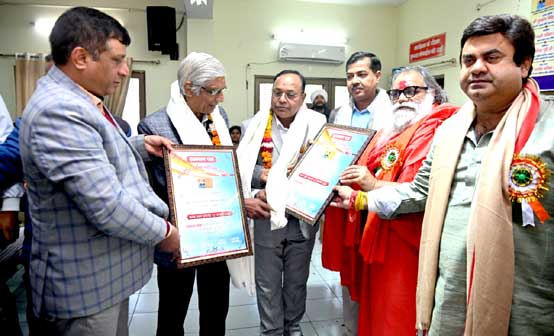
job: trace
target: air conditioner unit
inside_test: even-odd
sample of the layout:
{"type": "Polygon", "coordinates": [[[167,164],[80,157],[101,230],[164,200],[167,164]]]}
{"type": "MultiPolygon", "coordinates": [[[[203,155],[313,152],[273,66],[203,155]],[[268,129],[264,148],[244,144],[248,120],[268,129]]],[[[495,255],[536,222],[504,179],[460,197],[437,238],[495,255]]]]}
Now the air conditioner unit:
{"type": "Polygon", "coordinates": [[[311,62],[324,63],[339,64],[344,62],[345,58],[345,46],[336,46],[316,45],[293,43],[287,43],[283,42],[279,44],[278,55],[280,61],[291,62],[311,62]]]}

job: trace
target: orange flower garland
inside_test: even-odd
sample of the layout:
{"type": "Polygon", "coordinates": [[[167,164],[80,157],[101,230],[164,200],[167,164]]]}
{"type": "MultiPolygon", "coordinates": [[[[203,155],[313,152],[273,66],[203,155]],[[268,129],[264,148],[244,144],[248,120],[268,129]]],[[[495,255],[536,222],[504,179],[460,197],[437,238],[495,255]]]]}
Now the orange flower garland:
{"type": "Polygon", "coordinates": [[[221,146],[221,141],[219,136],[212,118],[211,114],[208,114],[208,134],[210,135],[212,143],[215,146],[221,146]]]}
{"type": "Polygon", "coordinates": [[[271,131],[272,129],[272,118],[274,112],[270,111],[262,142],[260,152],[262,159],[263,167],[269,170],[272,166],[272,155],[273,147],[271,131]]]}

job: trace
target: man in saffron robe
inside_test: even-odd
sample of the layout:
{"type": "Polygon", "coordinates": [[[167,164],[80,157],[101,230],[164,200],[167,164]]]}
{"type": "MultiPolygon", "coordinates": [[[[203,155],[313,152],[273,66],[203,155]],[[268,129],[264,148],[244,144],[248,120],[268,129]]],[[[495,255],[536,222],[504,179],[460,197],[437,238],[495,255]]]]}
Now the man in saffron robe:
{"type": "MultiPolygon", "coordinates": [[[[324,257],[330,253],[339,253],[341,257],[340,271],[342,284],[348,287],[353,299],[359,302],[358,335],[404,335],[413,333],[415,328],[415,291],[416,287],[419,243],[421,232],[422,213],[404,215],[392,220],[381,219],[374,213],[361,212],[351,208],[346,213],[330,208],[329,212],[331,225],[343,226],[343,241],[338,243],[325,235],[323,244],[324,257]]],[[[392,89],[388,91],[393,104],[393,122],[377,134],[354,166],[347,168],[341,176],[341,183],[366,191],[372,189],[375,179],[394,183],[412,181],[428,151],[436,128],[457,109],[451,105],[443,104],[446,99],[444,92],[425,68],[416,66],[405,68],[394,74],[392,89]]]]}

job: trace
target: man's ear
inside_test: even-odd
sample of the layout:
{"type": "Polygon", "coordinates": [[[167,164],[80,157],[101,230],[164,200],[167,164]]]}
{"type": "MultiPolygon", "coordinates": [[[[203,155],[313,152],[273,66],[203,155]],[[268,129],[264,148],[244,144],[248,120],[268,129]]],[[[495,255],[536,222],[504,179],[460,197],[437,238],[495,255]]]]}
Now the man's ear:
{"type": "Polygon", "coordinates": [[[185,81],[184,86],[183,84],[184,90],[184,92],[186,96],[192,96],[193,94],[192,86],[193,87],[192,81],[188,80],[190,81],[185,81]]]}
{"type": "Polygon", "coordinates": [[[530,57],[528,57],[521,63],[520,67],[521,73],[522,78],[527,78],[530,74],[531,67],[532,65],[532,61],[530,57]]]}
{"type": "Polygon", "coordinates": [[[377,79],[377,81],[381,81],[380,80],[382,76],[382,72],[379,70],[375,72],[375,75],[377,79]]]}
{"type": "Polygon", "coordinates": [[[88,59],[90,56],[88,52],[85,48],[81,47],[75,47],[71,52],[69,59],[70,62],[74,65],[76,69],[80,70],[84,70],[87,68],[89,60],[88,59]]]}

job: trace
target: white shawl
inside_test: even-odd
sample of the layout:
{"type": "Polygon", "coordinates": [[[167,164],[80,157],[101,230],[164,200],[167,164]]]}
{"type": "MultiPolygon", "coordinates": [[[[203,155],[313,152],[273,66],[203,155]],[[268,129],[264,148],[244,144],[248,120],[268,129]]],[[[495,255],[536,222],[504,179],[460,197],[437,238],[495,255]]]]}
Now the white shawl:
{"type": "MultiPolygon", "coordinates": [[[[211,139],[204,126],[192,111],[181,94],[177,80],[171,84],[171,96],[166,108],[167,113],[183,144],[194,145],[212,145],[211,139]]],[[[216,106],[211,114],[214,124],[222,145],[233,146],[227,126],[219,111],[219,106],[216,106]]]]}
{"type": "MultiPolygon", "coordinates": [[[[207,133],[205,128],[199,120],[194,114],[182,96],[179,89],[178,83],[176,80],[171,86],[171,96],[167,106],[167,113],[183,144],[206,145],[212,145],[212,141],[207,133]]],[[[239,288],[248,286],[249,293],[253,295],[255,289],[254,284],[254,279],[249,276],[249,274],[254,274],[252,257],[245,257],[237,259],[229,259],[227,262],[233,285],[239,288]],[[244,281],[248,278],[248,282],[244,281]]],[[[221,115],[217,106],[211,114],[222,145],[232,146],[232,142],[225,122],[221,115]]],[[[252,227],[249,222],[250,233],[252,238],[252,227]]]]}
{"type": "MultiPolygon", "coordinates": [[[[393,106],[385,90],[378,89],[378,93],[367,109],[371,113],[373,113],[373,122],[367,127],[371,129],[379,130],[387,127],[392,119],[392,108],[393,106]]],[[[354,104],[351,98],[348,104],[342,105],[337,112],[333,123],[337,124],[351,126],[351,122],[354,104]]]]}
{"type": "MultiPolygon", "coordinates": [[[[270,170],[266,187],[266,193],[268,202],[272,208],[271,215],[271,230],[279,229],[287,225],[287,220],[285,216],[285,204],[288,194],[288,186],[287,169],[290,163],[294,163],[297,159],[301,148],[309,139],[313,139],[325,123],[325,115],[308,109],[304,105],[298,112],[286,135],[279,157],[270,170]]],[[[237,150],[238,161],[241,175],[244,196],[248,198],[252,197],[251,181],[254,168],[257,161],[270,110],[258,112],[251,120],[237,150]]],[[[254,272],[254,261],[252,256],[238,259],[229,260],[228,264],[233,283],[237,287],[245,287],[252,296],[255,291],[254,272]]],[[[253,221],[249,219],[250,236],[253,242],[253,221]]]]}

